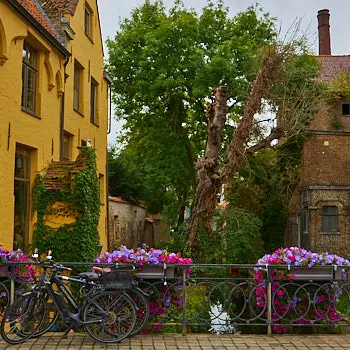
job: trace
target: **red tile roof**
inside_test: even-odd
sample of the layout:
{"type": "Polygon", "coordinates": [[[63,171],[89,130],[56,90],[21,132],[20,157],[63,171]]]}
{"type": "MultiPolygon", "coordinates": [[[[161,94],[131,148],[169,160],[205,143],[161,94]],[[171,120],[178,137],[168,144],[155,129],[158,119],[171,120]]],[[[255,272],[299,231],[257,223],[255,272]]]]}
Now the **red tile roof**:
{"type": "Polygon", "coordinates": [[[55,38],[58,40],[59,39],[58,34],[51,22],[41,7],[39,3],[35,0],[17,0],[18,3],[27,11],[29,15],[33,17],[41,26],[55,38]]]}
{"type": "Polygon", "coordinates": [[[345,74],[350,73],[350,55],[336,56],[328,55],[330,56],[317,56],[317,58],[321,64],[321,79],[324,81],[328,82],[332,80],[337,76],[340,71],[344,72],[345,74]]]}
{"type": "Polygon", "coordinates": [[[129,201],[122,199],[124,198],[118,197],[108,196],[108,199],[113,202],[119,203],[133,205],[142,208],[146,209],[145,205],[143,203],[134,201],[134,200],[129,201]]]}
{"type": "Polygon", "coordinates": [[[128,204],[133,204],[131,203],[130,202],[125,200],[120,197],[113,197],[109,196],[108,198],[110,198],[108,199],[114,202],[128,204]]]}

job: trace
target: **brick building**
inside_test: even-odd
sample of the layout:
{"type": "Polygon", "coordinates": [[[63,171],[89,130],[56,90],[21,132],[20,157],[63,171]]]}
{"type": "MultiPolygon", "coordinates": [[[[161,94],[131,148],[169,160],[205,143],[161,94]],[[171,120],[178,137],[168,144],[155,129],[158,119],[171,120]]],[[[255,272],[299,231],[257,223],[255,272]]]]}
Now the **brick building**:
{"type": "MultiPolygon", "coordinates": [[[[316,252],[331,252],[346,256],[350,256],[350,114],[350,101],[341,97],[331,101],[331,103],[325,102],[320,103],[317,115],[309,127],[312,137],[305,141],[302,152],[300,171],[300,181],[297,187],[292,200],[292,207],[285,235],[285,244],[289,246],[301,246],[316,252]]],[[[331,55],[330,27],[329,22],[329,10],[319,10],[318,15],[319,53],[318,59],[320,63],[320,78],[328,84],[333,84],[340,76],[345,77],[350,76],[350,55],[337,56],[331,55]]],[[[350,78],[345,80],[349,84],[350,78]]]]}

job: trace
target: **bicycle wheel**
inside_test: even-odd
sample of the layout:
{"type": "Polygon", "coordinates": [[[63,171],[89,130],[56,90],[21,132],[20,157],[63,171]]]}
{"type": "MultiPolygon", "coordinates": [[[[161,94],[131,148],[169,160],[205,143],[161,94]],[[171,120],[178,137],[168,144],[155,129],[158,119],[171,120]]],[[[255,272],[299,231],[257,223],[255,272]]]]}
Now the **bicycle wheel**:
{"type": "Polygon", "coordinates": [[[35,332],[31,337],[32,338],[36,338],[51,330],[55,324],[57,320],[58,316],[58,313],[52,299],[48,296],[48,295],[46,291],[41,295],[45,302],[46,310],[42,312],[44,312],[42,322],[38,327],[35,332]]]}
{"type": "MultiPolygon", "coordinates": [[[[14,299],[15,299],[23,294],[32,290],[32,287],[34,283],[32,280],[28,281],[25,281],[18,278],[17,277],[14,281],[14,289],[13,293],[14,299]]],[[[7,288],[9,292],[9,300],[11,297],[11,290],[12,286],[11,283],[11,279],[8,279],[2,282],[7,288]]]]}
{"type": "Polygon", "coordinates": [[[131,297],[134,302],[136,306],[136,314],[137,312],[135,325],[130,335],[134,335],[137,334],[142,331],[149,319],[150,313],[150,308],[148,300],[146,296],[138,288],[136,289],[131,289],[126,291],[129,296],[131,297]]]}
{"type": "Polygon", "coordinates": [[[0,282],[0,317],[2,317],[3,316],[5,312],[7,307],[9,306],[10,300],[10,295],[8,289],[4,283],[0,282]]]}
{"type": "Polygon", "coordinates": [[[7,310],[1,321],[0,332],[3,339],[10,344],[19,344],[30,338],[40,327],[46,313],[46,300],[36,293],[27,293],[17,298],[14,302],[7,310]]]}
{"type": "Polygon", "coordinates": [[[127,294],[117,291],[103,291],[94,295],[93,295],[86,305],[83,311],[83,321],[90,323],[85,325],[86,331],[95,339],[104,343],[113,343],[118,342],[127,337],[132,331],[135,325],[136,317],[136,311],[134,302],[127,294]]]}

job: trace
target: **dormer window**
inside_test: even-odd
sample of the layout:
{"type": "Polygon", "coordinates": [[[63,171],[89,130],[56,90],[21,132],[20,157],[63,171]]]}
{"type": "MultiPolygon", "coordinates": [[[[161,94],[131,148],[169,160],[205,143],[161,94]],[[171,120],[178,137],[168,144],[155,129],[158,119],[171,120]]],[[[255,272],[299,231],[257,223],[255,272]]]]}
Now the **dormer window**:
{"type": "Polygon", "coordinates": [[[86,2],[85,7],[85,33],[91,40],[92,38],[92,26],[93,12],[89,5],[86,2]]]}

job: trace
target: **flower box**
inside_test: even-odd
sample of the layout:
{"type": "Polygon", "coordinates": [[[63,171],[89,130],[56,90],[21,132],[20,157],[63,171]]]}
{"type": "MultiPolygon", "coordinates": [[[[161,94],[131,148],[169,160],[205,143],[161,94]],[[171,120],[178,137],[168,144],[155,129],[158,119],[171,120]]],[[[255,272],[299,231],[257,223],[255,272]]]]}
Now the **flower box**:
{"type": "Polygon", "coordinates": [[[165,277],[168,278],[174,278],[175,276],[175,267],[167,267],[164,272],[164,265],[160,264],[162,265],[156,266],[151,266],[143,265],[142,270],[136,273],[137,278],[144,279],[161,279],[165,277]]]}
{"type": "Polygon", "coordinates": [[[322,280],[326,281],[327,280],[339,280],[343,279],[342,272],[341,268],[334,270],[334,266],[330,265],[331,266],[317,267],[310,268],[306,267],[298,267],[292,266],[290,269],[290,273],[296,277],[292,280],[310,280],[314,281],[314,280],[318,281],[322,280]]]}

